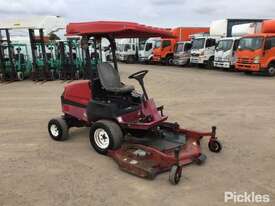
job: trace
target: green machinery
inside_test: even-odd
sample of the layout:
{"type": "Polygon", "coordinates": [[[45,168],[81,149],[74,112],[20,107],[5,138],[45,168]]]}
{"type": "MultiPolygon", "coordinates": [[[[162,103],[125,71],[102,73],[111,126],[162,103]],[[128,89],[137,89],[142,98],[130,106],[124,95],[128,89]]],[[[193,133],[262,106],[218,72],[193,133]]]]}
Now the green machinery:
{"type": "Polygon", "coordinates": [[[80,47],[78,39],[75,39],[71,38],[64,41],[59,41],[57,42],[58,46],[58,56],[60,64],[60,73],[59,78],[64,80],[73,79],[79,79],[83,77],[83,72],[84,64],[82,56],[82,51],[80,47]]]}
{"type": "Polygon", "coordinates": [[[28,77],[29,77],[30,73],[32,69],[32,66],[29,54],[28,53],[28,49],[26,44],[22,44],[12,43],[10,39],[9,29],[3,29],[0,32],[0,77],[2,81],[9,81],[22,80],[28,77]],[[3,30],[5,35],[4,39],[2,35],[3,34],[3,30]]]}

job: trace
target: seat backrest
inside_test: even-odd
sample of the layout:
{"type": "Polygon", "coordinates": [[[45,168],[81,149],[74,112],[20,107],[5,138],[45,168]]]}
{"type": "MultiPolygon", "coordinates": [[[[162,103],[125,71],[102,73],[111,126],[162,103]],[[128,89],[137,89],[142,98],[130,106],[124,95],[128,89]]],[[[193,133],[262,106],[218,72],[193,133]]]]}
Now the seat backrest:
{"type": "Polygon", "coordinates": [[[120,77],[118,71],[109,63],[105,62],[97,65],[97,68],[100,81],[102,85],[106,90],[114,88],[118,88],[121,86],[120,77]]]}

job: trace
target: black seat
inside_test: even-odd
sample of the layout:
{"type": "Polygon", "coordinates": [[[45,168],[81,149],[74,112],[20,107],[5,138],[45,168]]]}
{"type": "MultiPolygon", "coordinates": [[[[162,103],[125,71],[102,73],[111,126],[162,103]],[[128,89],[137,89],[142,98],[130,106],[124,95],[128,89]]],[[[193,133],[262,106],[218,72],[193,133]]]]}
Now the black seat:
{"type": "Polygon", "coordinates": [[[105,62],[97,65],[97,68],[100,81],[104,89],[107,91],[115,93],[129,93],[133,91],[134,90],[134,86],[130,85],[125,85],[121,83],[119,74],[118,71],[109,63],[105,62]]]}

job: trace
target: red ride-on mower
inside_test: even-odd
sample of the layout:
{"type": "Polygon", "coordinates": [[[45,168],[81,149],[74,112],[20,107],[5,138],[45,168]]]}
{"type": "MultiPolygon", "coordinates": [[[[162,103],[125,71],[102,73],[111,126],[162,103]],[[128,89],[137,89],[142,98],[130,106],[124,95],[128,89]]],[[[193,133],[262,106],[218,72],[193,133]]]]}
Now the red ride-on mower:
{"type": "Polygon", "coordinates": [[[142,89],[142,94],[137,93],[132,86],[121,83],[120,77],[117,69],[117,65],[115,53],[115,43],[114,38],[157,37],[164,37],[172,38],[171,34],[166,30],[146,26],[127,22],[91,22],[89,23],[69,24],[67,27],[67,33],[73,35],[83,35],[83,40],[82,45],[87,44],[90,37],[94,37],[97,39],[103,37],[109,39],[113,55],[114,67],[109,63],[102,63],[98,64],[96,72],[91,72],[90,79],[72,82],[66,85],[61,98],[62,104],[63,116],[49,121],[48,130],[51,137],[55,140],[62,141],[68,139],[68,130],[72,127],[90,127],[90,141],[92,146],[98,153],[107,155],[113,158],[118,164],[121,169],[137,176],[152,179],[158,174],[170,170],[169,179],[172,184],[176,184],[181,180],[182,166],[192,163],[202,164],[206,160],[206,156],[201,151],[200,140],[207,135],[210,139],[208,144],[210,151],[217,153],[221,151],[222,147],[221,143],[217,140],[215,127],[212,127],[212,132],[200,132],[189,130],[182,128],[176,123],[167,122],[167,117],[163,111],[163,106],[157,107],[154,102],[148,95],[144,85],[144,78],[148,71],[144,70],[134,73],[128,77],[138,81],[142,89]]]}

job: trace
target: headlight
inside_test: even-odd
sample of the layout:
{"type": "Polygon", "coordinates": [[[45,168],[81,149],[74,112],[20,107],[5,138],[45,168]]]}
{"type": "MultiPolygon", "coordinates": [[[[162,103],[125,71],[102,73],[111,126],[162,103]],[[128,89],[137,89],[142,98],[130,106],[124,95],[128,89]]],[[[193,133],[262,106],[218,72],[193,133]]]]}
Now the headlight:
{"type": "Polygon", "coordinates": [[[259,64],[260,62],[260,56],[256,56],[254,59],[254,63],[253,61],[254,64],[259,64]]]}

